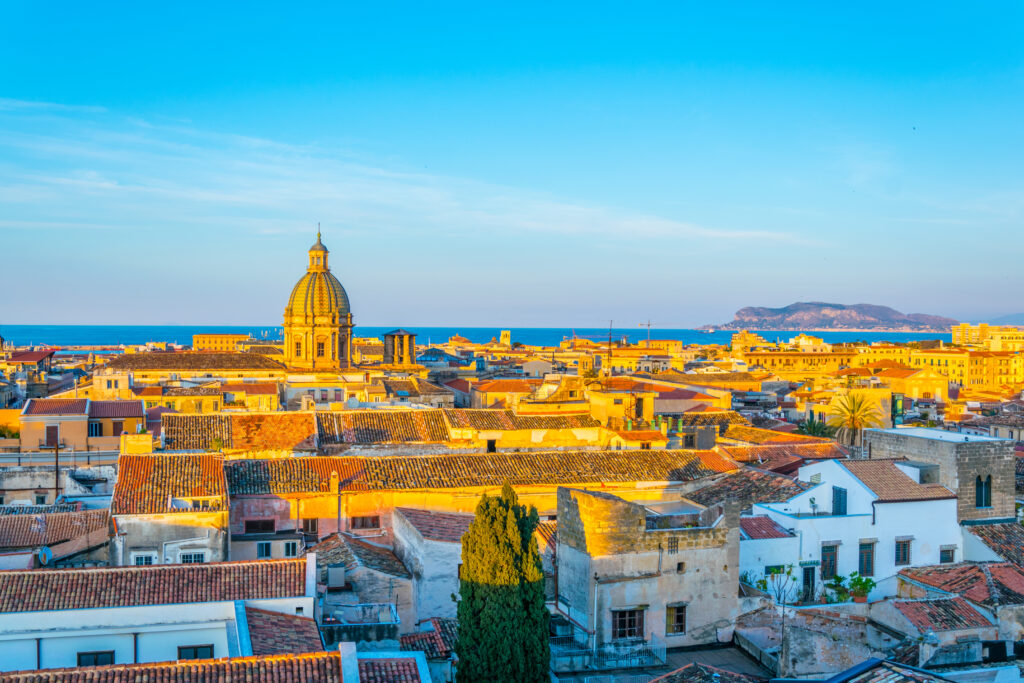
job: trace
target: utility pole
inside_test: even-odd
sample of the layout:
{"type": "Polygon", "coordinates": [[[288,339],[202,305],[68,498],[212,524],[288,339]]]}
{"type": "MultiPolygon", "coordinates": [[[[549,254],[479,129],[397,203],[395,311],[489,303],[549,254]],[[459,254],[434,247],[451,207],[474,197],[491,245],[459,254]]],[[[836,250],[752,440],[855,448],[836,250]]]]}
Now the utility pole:
{"type": "Polygon", "coordinates": [[[55,505],[60,494],[59,473],[59,452],[65,448],[67,448],[58,441],[50,445],[44,442],[40,444],[41,450],[48,450],[52,447],[54,454],[54,503],[55,505]]]}
{"type": "Polygon", "coordinates": [[[612,344],[613,324],[613,320],[609,320],[608,347],[608,371],[607,375],[610,377],[612,374],[612,344]]]}

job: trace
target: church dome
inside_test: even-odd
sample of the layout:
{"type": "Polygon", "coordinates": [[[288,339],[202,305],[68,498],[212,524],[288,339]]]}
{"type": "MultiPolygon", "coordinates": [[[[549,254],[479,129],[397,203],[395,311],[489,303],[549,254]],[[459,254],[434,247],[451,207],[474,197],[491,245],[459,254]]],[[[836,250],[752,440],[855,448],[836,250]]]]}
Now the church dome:
{"type": "Polygon", "coordinates": [[[327,270],[307,272],[295,285],[290,296],[285,313],[286,316],[347,316],[350,312],[350,306],[347,294],[339,280],[327,270]]]}

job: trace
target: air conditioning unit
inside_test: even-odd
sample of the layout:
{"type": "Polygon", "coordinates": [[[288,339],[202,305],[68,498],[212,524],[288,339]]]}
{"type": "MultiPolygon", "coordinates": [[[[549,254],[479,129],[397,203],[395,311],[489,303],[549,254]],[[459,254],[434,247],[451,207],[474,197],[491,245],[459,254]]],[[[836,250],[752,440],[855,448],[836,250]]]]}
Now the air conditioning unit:
{"type": "Polygon", "coordinates": [[[328,565],[327,580],[327,584],[328,590],[335,589],[340,589],[344,587],[346,582],[345,571],[345,565],[340,563],[328,565]]]}

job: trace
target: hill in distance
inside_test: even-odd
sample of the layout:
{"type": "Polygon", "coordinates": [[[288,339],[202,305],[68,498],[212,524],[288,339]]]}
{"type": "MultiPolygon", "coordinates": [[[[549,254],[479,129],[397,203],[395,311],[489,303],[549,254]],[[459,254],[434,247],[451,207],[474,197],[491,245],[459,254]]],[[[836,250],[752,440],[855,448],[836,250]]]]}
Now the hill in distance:
{"type": "Polygon", "coordinates": [[[727,330],[753,330],[788,331],[813,330],[939,332],[948,333],[951,325],[955,325],[958,321],[946,317],[923,314],[905,314],[885,306],[866,304],[847,305],[819,302],[797,302],[781,308],[755,307],[745,307],[736,312],[734,320],[722,325],[707,325],[703,327],[727,330]]]}

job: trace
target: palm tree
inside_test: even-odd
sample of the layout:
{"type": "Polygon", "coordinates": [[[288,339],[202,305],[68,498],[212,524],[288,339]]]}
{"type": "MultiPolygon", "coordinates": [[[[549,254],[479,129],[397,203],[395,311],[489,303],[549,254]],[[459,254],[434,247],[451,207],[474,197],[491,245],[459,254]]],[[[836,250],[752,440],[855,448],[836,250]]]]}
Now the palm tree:
{"type": "Polygon", "coordinates": [[[833,438],[835,434],[836,429],[825,422],[826,421],[816,420],[812,411],[805,422],[800,423],[796,430],[797,433],[803,435],[827,438],[833,438]]]}
{"type": "Polygon", "coordinates": [[[829,409],[828,425],[837,430],[837,435],[840,440],[849,445],[859,445],[861,433],[864,429],[883,426],[883,417],[877,403],[864,394],[857,392],[851,392],[837,398],[829,409]]]}

